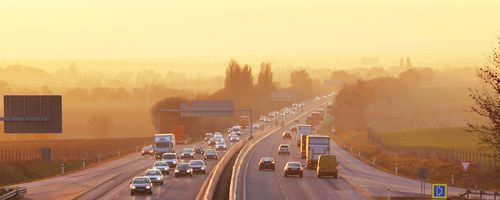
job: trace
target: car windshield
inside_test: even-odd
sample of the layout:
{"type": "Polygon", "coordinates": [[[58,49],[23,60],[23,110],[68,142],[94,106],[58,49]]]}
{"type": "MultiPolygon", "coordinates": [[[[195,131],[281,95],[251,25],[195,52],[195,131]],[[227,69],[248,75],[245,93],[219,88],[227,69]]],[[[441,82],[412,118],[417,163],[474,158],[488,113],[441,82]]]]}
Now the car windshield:
{"type": "Polygon", "coordinates": [[[183,149],[183,152],[186,153],[191,153],[192,151],[192,149],[188,148],[183,149]]]}
{"type": "Polygon", "coordinates": [[[163,157],[163,159],[175,159],[176,157],[176,155],[174,154],[164,154],[163,157]]]}
{"type": "Polygon", "coordinates": [[[190,166],[190,165],[186,163],[182,163],[176,166],[178,167],[175,167],[179,170],[185,170],[191,167],[190,166]]]}
{"type": "Polygon", "coordinates": [[[225,145],[225,143],[223,142],[217,142],[217,145],[225,145]]]}
{"type": "Polygon", "coordinates": [[[133,183],[136,184],[140,184],[149,183],[150,181],[150,179],[148,178],[134,178],[133,183]]]}
{"type": "Polygon", "coordinates": [[[192,162],[191,160],[189,164],[192,165],[203,165],[203,161],[199,160],[192,160],[192,162]]]}
{"type": "Polygon", "coordinates": [[[157,162],[153,165],[156,166],[165,166],[168,164],[164,162],[157,162]]]}
{"type": "Polygon", "coordinates": [[[273,161],[273,158],[268,157],[264,157],[263,159],[262,157],[262,161],[266,162],[270,162],[273,161]]]}
{"type": "Polygon", "coordinates": [[[146,173],[146,175],[159,175],[162,173],[158,170],[148,170],[146,173]]]}
{"type": "Polygon", "coordinates": [[[211,149],[207,150],[206,149],[206,154],[215,154],[216,153],[215,150],[211,149]]]}
{"type": "Polygon", "coordinates": [[[288,165],[288,167],[301,167],[301,164],[297,162],[290,162],[286,165],[288,165]]]}
{"type": "Polygon", "coordinates": [[[287,145],[281,145],[280,148],[289,148],[289,146],[287,145]]]}
{"type": "Polygon", "coordinates": [[[200,146],[194,146],[194,149],[197,150],[201,150],[203,148],[200,146]]]}

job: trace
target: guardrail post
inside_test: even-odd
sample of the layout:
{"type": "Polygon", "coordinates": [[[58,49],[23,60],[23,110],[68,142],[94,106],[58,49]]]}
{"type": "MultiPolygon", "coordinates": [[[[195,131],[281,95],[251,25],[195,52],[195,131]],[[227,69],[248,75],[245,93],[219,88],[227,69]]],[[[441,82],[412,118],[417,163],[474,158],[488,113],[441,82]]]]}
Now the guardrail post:
{"type": "Polygon", "coordinates": [[[64,163],[62,163],[61,166],[61,173],[64,174],[64,163]]]}

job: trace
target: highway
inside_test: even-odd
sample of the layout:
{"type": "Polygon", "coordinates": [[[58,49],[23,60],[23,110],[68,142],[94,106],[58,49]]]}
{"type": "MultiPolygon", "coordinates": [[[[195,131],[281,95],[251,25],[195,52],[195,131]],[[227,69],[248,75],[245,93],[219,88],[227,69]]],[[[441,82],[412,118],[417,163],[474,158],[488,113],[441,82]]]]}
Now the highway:
{"type": "MultiPolygon", "coordinates": [[[[152,166],[155,160],[153,157],[147,156],[143,157],[138,153],[134,153],[114,160],[104,162],[99,165],[91,167],[75,172],[59,176],[23,184],[21,185],[29,189],[25,199],[166,199],[195,199],[200,189],[210,172],[218,162],[214,160],[206,161],[207,166],[207,170],[206,174],[202,175],[197,174],[192,177],[174,178],[172,172],[165,176],[165,185],[154,187],[153,195],[142,195],[130,196],[129,183],[134,176],[142,175],[144,171],[152,166]]],[[[206,147],[206,142],[202,141],[194,144],[184,145],[177,145],[174,149],[179,153],[182,148],[191,147],[196,144],[206,147]]],[[[315,101],[309,101],[303,109],[306,110],[313,106],[317,105],[315,101]]],[[[292,115],[277,118],[280,120],[291,120],[295,117],[292,115]]],[[[227,138],[227,134],[223,134],[230,149],[232,145],[227,138]]],[[[218,151],[219,159],[223,157],[226,151],[218,151]]],[[[241,139],[245,139],[249,136],[245,132],[241,139]]],[[[202,155],[196,155],[196,159],[202,159],[202,155]]],[[[273,126],[269,124],[266,124],[266,129],[273,126]]],[[[259,131],[255,131],[255,135],[259,135],[259,131]]]]}
{"type": "MultiPolygon", "coordinates": [[[[292,139],[282,139],[281,134],[284,130],[289,129],[289,125],[283,129],[281,129],[272,134],[257,145],[249,158],[248,162],[249,166],[246,172],[247,181],[246,198],[251,200],[270,199],[286,199],[290,200],[295,199],[299,200],[306,199],[365,199],[367,198],[342,179],[324,178],[316,178],[315,171],[304,169],[304,175],[302,178],[298,177],[289,177],[285,178],[283,172],[283,165],[289,161],[298,161],[305,164],[305,160],[300,158],[300,153],[298,147],[296,147],[296,136],[293,136],[292,139]],[[274,158],[276,162],[276,171],[258,171],[258,161],[265,156],[269,156],[274,158]],[[289,144],[291,147],[291,155],[278,155],[277,147],[281,144],[289,144]]],[[[305,121],[301,118],[301,122],[305,121]]]]}

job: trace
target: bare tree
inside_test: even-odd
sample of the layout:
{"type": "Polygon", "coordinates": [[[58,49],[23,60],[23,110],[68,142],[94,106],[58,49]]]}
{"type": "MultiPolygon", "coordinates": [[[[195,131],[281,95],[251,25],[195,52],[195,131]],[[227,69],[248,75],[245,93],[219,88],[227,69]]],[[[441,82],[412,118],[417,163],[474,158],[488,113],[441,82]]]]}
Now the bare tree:
{"type": "Polygon", "coordinates": [[[477,76],[487,85],[480,90],[476,88],[474,89],[469,88],[470,92],[470,97],[475,104],[470,106],[471,111],[487,119],[486,122],[473,124],[469,122],[468,131],[473,132],[478,134],[482,151],[493,154],[496,158],[500,158],[500,37],[499,39],[498,47],[493,49],[493,53],[489,60],[490,64],[483,67],[476,68],[477,76]]]}
{"type": "Polygon", "coordinates": [[[100,138],[106,138],[111,130],[112,126],[112,124],[110,116],[101,114],[97,114],[92,116],[86,121],[91,132],[95,135],[100,138]]]}

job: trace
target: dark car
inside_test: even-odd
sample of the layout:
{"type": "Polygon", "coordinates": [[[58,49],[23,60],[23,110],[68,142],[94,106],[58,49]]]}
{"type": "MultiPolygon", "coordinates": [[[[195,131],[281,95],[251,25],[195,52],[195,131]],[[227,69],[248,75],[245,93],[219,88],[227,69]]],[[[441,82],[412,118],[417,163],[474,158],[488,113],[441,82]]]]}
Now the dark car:
{"type": "Polygon", "coordinates": [[[203,154],[204,152],[204,150],[202,146],[199,146],[197,145],[193,147],[193,152],[196,154],[203,154]]]}
{"type": "Polygon", "coordinates": [[[289,131],[284,131],[282,135],[282,138],[285,139],[292,139],[291,132],[289,131]]]}
{"type": "Polygon", "coordinates": [[[217,160],[218,156],[217,158],[217,152],[213,149],[206,149],[204,153],[204,158],[205,160],[209,159],[213,159],[217,160]]]}
{"type": "Polygon", "coordinates": [[[297,175],[301,177],[303,177],[303,168],[301,163],[299,162],[287,162],[284,167],[284,176],[286,177],[290,175],[297,175]]]}
{"type": "Polygon", "coordinates": [[[174,173],[174,177],[188,176],[191,177],[193,176],[193,172],[189,164],[187,163],[181,163],[177,165],[175,170],[174,173]]]}
{"type": "Polygon", "coordinates": [[[194,158],[194,152],[192,148],[184,148],[181,153],[181,159],[190,158],[192,158],[190,159],[194,158]]]}
{"type": "Polygon", "coordinates": [[[208,141],[208,146],[215,146],[216,142],[215,138],[210,138],[208,141]]]}
{"type": "Polygon", "coordinates": [[[206,166],[203,160],[191,160],[189,163],[190,166],[194,174],[198,173],[201,174],[205,174],[206,172],[206,166]]]}
{"type": "Polygon", "coordinates": [[[262,157],[259,162],[259,170],[270,169],[274,171],[275,171],[275,166],[276,168],[275,161],[273,158],[269,157],[262,157]]]}
{"type": "Polygon", "coordinates": [[[142,177],[135,177],[131,183],[130,181],[130,194],[133,195],[137,193],[145,193],[151,195],[152,195],[153,191],[153,185],[151,181],[148,177],[140,176],[142,177]]]}

